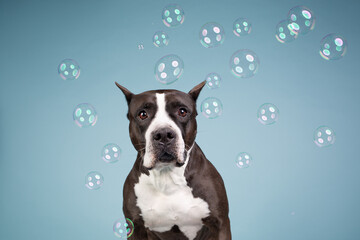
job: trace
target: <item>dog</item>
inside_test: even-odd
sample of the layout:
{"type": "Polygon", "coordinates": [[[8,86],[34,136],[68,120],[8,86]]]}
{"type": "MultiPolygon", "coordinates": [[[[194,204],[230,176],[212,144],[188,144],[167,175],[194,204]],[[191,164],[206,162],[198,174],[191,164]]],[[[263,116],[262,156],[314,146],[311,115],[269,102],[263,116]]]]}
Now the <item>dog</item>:
{"type": "Polygon", "coordinates": [[[196,112],[196,101],[206,82],[206,80],[196,86],[187,93],[176,90],[156,90],[148,91],[138,94],[134,94],[116,82],[115,83],[125,96],[128,106],[129,132],[131,141],[138,153],[137,158],[130,172],[125,181],[123,189],[123,211],[125,217],[131,219],[134,225],[133,233],[128,239],[133,240],[231,240],[230,220],[228,216],[229,210],[225,186],[221,176],[196,143],[195,139],[197,131],[196,112]]]}

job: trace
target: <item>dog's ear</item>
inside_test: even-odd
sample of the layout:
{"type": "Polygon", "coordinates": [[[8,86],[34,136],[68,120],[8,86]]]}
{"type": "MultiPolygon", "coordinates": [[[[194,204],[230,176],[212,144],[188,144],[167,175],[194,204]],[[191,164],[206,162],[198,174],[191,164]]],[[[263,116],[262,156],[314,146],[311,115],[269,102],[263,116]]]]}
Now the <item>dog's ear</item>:
{"type": "Polygon", "coordinates": [[[193,88],[190,90],[188,94],[192,97],[194,101],[196,101],[202,89],[205,85],[206,84],[206,80],[197,85],[193,88]]]}
{"type": "Polygon", "coordinates": [[[124,93],[127,103],[130,104],[130,102],[134,94],[128,90],[128,89],[122,86],[116,82],[115,81],[116,86],[124,93]]]}

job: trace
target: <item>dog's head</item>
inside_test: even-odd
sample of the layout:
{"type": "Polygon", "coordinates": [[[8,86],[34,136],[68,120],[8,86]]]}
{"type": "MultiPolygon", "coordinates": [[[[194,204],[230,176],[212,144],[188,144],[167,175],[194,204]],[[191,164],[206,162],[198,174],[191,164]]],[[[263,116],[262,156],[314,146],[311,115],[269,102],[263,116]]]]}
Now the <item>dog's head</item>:
{"type": "Polygon", "coordinates": [[[124,87],[116,83],[125,96],[128,104],[128,111],[127,116],[130,122],[129,127],[130,137],[135,149],[139,152],[142,159],[142,163],[145,168],[150,169],[158,165],[169,165],[182,166],[185,162],[189,151],[193,145],[195,140],[197,129],[196,117],[197,113],[196,108],[196,101],[200,93],[206,82],[204,81],[196,86],[187,93],[175,90],[156,90],[144,92],[140,94],[134,94],[124,87]]]}

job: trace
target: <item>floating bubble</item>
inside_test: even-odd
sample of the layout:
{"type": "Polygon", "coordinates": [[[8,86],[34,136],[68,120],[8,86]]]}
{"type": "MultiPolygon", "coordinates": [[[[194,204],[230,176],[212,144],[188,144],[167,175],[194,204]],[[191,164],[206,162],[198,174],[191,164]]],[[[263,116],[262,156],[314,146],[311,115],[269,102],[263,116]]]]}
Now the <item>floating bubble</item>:
{"type": "Polygon", "coordinates": [[[288,17],[288,19],[290,23],[288,26],[290,31],[294,32],[295,34],[299,33],[303,35],[308,33],[309,32],[314,29],[315,23],[315,17],[312,11],[308,8],[304,6],[297,6],[289,10],[288,17]]]}
{"type": "Polygon", "coordinates": [[[59,64],[58,68],[58,72],[62,79],[67,80],[72,80],[77,79],[80,75],[80,67],[78,63],[75,60],[71,59],[65,59],[59,64]]]}
{"type": "Polygon", "coordinates": [[[320,50],[319,52],[322,57],[326,60],[336,60],[342,58],[345,54],[347,50],[347,41],[341,36],[337,34],[328,34],[321,40],[320,45],[320,50]]]}
{"type": "Polygon", "coordinates": [[[174,82],[179,79],[183,72],[184,66],[184,64],[182,60],[179,56],[172,54],[160,58],[155,65],[155,76],[158,81],[164,84],[170,84],[174,82]]]}
{"type": "Polygon", "coordinates": [[[233,31],[235,35],[239,37],[241,36],[245,36],[250,34],[252,27],[250,22],[245,18],[237,18],[233,24],[233,31]]]}
{"type": "Polygon", "coordinates": [[[203,100],[203,101],[201,105],[201,111],[203,115],[207,118],[212,119],[219,117],[222,113],[223,108],[222,104],[220,100],[214,97],[210,97],[203,100]]]}
{"type": "Polygon", "coordinates": [[[210,73],[205,77],[207,86],[211,89],[215,89],[220,87],[221,78],[219,74],[215,73],[210,73]]]}
{"type": "Polygon", "coordinates": [[[102,158],[105,162],[110,163],[114,163],[120,160],[121,150],[121,149],[118,145],[113,143],[108,143],[110,144],[105,145],[102,150],[102,158]]]}
{"type": "Polygon", "coordinates": [[[257,117],[260,123],[264,124],[265,125],[269,125],[274,123],[278,120],[279,116],[279,111],[277,107],[274,104],[270,103],[266,103],[262,105],[261,105],[258,110],[257,117]]]}
{"type": "Polygon", "coordinates": [[[242,78],[248,78],[253,76],[257,73],[259,65],[259,60],[256,54],[250,50],[244,49],[243,49],[236,52],[231,56],[230,63],[231,72],[232,72],[234,76],[242,78]]]}
{"type": "Polygon", "coordinates": [[[131,237],[134,231],[134,225],[132,221],[128,218],[127,218],[123,220],[121,219],[119,219],[115,221],[113,227],[113,231],[116,237],[125,239],[131,237]]]}
{"type": "Polygon", "coordinates": [[[180,25],[184,22],[185,17],[183,9],[178,5],[176,4],[169,4],[163,9],[162,14],[162,19],[164,24],[168,27],[176,27],[180,25]]]}
{"type": "Polygon", "coordinates": [[[97,120],[97,114],[95,109],[91,104],[87,103],[83,103],[76,106],[74,111],[73,116],[75,123],[80,127],[86,127],[93,126],[96,124],[97,120]]]}
{"type": "Polygon", "coordinates": [[[155,33],[153,37],[153,42],[156,47],[162,47],[167,46],[169,42],[169,38],[168,34],[163,31],[159,31],[155,33]]]}
{"type": "Polygon", "coordinates": [[[327,126],[321,126],[317,128],[314,133],[313,139],[316,145],[320,147],[327,147],[333,145],[336,139],[334,131],[329,127],[327,126]]]}
{"type": "Polygon", "coordinates": [[[235,161],[236,165],[240,168],[247,168],[251,165],[252,159],[252,158],[248,153],[244,152],[240,152],[237,156],[235,161]]]}
{"type": "Polygon", "coordinates": [[[297,38],[298,34],[290,30],[289,26],[290,24],[289,20],[283,20],[279,22],[276,27],[276,32],[275,36],[277,40],[281,43],[286,43],[294,41],[297,38]]]}
{"type": "Polygon", "coordinates": [[[225,37],[225,33],[223,28],[220,24],[213,22],[209,22],[211,23],[207,23],[201,27],[199,35],[201,44],[205,47],[208,48],[216,47],[220,45],[224,42],[225,37]]]}
{"type": "Polygon", "coordinates": [[[96,171],[91,171],[93,172],[90,172],[86,175],[85,184],[86,187],[92,190],[96,190],[100,188],[103,184],[104,180],[104,178],[101,173],[100,173],[96,171]]]}

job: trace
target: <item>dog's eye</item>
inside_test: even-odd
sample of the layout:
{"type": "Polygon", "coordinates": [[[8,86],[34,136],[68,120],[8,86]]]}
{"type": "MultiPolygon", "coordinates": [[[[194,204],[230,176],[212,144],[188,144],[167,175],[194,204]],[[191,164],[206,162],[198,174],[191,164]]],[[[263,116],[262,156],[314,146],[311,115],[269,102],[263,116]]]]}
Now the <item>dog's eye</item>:
{"type": "Polygon", "coordinates": [[[180,108],[178,111],[178,115],[182,117],[185,117],[187,114],[187,110],[184,108],[180,108]]]}
{"type": "Polygon", "coordinates": [[[147,115],[146,111],[142,110],[143,111],[140,111],[138,115],[141,120],[146,120],[144,119],[148,118],[148,113],[147,115]]]}

